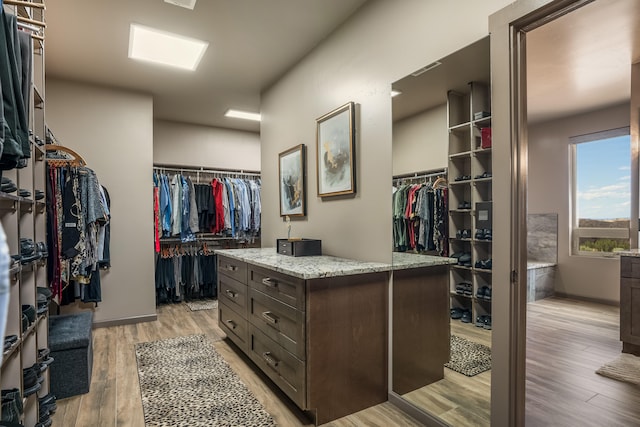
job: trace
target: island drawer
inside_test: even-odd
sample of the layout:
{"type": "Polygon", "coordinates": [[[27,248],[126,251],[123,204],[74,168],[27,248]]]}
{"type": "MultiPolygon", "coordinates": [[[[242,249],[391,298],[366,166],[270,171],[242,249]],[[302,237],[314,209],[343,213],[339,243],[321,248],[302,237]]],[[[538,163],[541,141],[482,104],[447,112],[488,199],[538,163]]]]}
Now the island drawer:
{"type": "Polygon", "coordinates": [[[256,266],[250,265],[248,275],[248,285],[284,303],[303,311],[305,310],[305,281],[301,279],[256,266]]]}

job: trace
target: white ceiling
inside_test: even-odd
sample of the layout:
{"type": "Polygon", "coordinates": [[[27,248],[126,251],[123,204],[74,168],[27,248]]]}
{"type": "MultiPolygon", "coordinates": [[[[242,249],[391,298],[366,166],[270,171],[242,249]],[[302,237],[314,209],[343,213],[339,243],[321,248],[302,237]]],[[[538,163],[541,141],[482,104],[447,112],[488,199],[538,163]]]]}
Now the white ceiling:
{"type": "MultiPolygon", "coordinates": [[[[528,119],[532,123],[586,112],[627,101],[630,96],[630,64],[640,61],[640,0],[598,0],[527,33],[527,83],[528,119]]],[[[484,41],[479,41],[442,59],[442,65],[417,77],[408,76],[393,84],[393,88],[402,90],[403,94],[393,99],[393,111],[394,121],[402,119],[446,102],[446,89],[463,90],[468,81],[489,81],[489,45],[484,41]]]]}
{"type": "Polygon", "coordinates": [[[640,61],[640,0],[597,0],[530,32],[527,36],[527,92],[529,121],[534,122],[589,111],[628,100],[630,96],[630,64],[640,61]]]}
{"type": "Polygon", "coordinates": [[[55,0],[47,2],[46,21],[46,76],[121,88],[152,94],[154,98],[154,118],[251,131],[259,131],[258,123],[223,117],[224,112],[230,108],[259,112],[261,91],[273,83],[356,11],[367,0],[198,0],[193,11],[166,3],[162,0],[55,0]],[[128,59],[129,26],[132,22],[207,41],[210,45],[197,70],[192,72],[161,67],[128,59]]]}

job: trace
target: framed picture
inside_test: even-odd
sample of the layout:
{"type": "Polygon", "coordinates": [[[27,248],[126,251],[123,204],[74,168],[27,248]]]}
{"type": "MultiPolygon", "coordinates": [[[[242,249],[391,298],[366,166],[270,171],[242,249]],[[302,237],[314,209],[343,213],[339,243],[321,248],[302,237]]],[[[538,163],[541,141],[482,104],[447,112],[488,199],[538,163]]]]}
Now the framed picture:
{"type": "Polygon", "coordinates": [[[306,166],[306,151],[303,143],[279,154],[279,177],[280,199],[280,216],[306,216],[306,166]]]}
{"type": "Polygon", "coordinates": [[[350,102],[317,119],[317,184],[318,196],[322,197],[356,193],[355,168],[355,111],[354,102],[350,102]]]}

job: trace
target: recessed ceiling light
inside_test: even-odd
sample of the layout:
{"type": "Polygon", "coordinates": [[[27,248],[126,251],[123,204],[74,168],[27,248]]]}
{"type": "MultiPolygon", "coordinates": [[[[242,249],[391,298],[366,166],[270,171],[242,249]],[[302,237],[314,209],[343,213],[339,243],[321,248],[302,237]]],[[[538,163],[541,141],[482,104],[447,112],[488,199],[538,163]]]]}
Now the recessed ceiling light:
{"type": "Polygon", "coordinates": [[[195,6],[196,0],[163,0],[167,3],[171,4],[192,10],[193,10],[195,6]]]}
{"type": "Polygon", "coordinates": [[[261,121],[261,114],[259,113],[255,113],[242,111],[238,110],[230,109],[226,111],[225,116],[228,117],[237,118],[256,121],[261,121]]]}
{"type": "Polygon", "coordinates": [[[195,71],[208,46],[208,42],[203,41],[179,35],[132,23],[130,27],[129,54],[129,58],[142,60],[175,67],[195,71]]]}
{"type": "Polygon", "coordinates": [[[402,94],[402,91],[392,89],[391,92],[391,96],[392,98],[401,94],[402,94]]]}

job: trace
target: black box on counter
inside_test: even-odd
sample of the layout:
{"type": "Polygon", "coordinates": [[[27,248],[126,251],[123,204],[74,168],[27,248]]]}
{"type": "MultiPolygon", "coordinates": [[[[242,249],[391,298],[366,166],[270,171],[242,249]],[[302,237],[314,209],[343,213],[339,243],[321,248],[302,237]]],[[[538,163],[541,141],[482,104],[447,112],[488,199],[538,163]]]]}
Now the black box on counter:
{"type": "Polygon", "coordinates": [[[303,256],[307,256],[322,255],[321,244],[321,240],[301,238],[303,239],[277,239],[277,253],[296,257],[303,256]]]}

